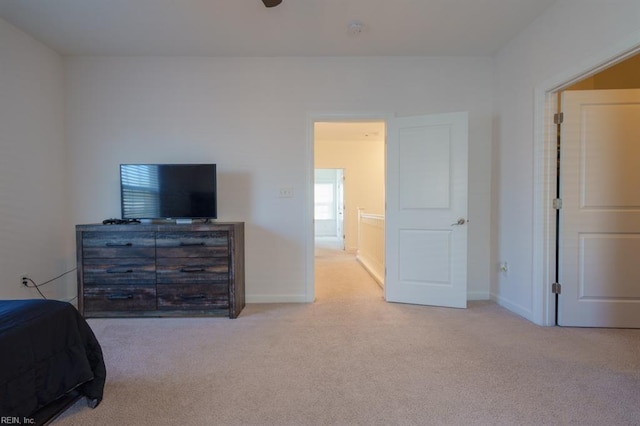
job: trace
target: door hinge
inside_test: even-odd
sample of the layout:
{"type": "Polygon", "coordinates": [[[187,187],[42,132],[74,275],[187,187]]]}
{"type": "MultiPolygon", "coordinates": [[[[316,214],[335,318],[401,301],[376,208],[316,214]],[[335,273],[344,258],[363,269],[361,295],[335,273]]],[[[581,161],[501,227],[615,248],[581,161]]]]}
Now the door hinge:
{"type": "Polygon", "coordinates": [[[561,294],[561,284],[559,283],[553,283],[552,286],[552,294],[561,294]]]}
{"type": "Polygon", "coordinates": [[[564,116],[562,112],[558,113],[555,113],[554,116],[554,124],[562,124],[563,122],[564,116]]]}
{"type": "Polygon", "coordinates": [[[553,208],[557,210],[563,209],[562,208],[562,199],[560,198],[557,198],[553,199],[553,208]]]}

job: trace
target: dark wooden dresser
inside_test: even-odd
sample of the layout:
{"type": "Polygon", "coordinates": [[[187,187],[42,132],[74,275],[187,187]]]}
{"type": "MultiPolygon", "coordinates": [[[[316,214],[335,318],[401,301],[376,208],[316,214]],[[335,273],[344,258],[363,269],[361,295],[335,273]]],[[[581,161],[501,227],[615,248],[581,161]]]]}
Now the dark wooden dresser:
{"type": "Polygon", "coordinates": [[[213,223],[181,225],[175,224],[77,225],[76,230],[78,293],[78,310],[86,317],[181,316],[226,316],[236,318],[245,305],[244,270],[244,222],[213,222],[213,223]]]}

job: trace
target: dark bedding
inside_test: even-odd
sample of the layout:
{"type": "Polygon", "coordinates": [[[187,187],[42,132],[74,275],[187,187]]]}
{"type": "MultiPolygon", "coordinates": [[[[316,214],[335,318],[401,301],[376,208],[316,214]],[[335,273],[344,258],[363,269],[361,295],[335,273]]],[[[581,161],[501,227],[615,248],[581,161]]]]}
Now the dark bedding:
{"type": "Polygon", "coordinates": [[[106,375],[106,371],[101,348],[90,327],[72,304],[50,300],[12,300],[0,302],[0,416],[31,417],[38,410],[72,391],[77,391],[87,397],[88,403],[92,408],[101,402],[106,375]]]}

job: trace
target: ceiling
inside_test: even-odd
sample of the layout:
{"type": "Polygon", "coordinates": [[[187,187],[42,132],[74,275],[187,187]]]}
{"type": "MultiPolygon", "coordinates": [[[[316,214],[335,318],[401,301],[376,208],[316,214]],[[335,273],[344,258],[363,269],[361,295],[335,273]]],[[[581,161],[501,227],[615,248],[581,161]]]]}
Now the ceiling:
{"type": "MultiPolygon", "coordinates": [[[[62,55],[119,56],[438,56],[484,56],[494,54],[557,0],[284,0],[276,8],[265,8],[261,0],[0,0],[0,17],[31,35],[62,55]],[[359,30],[349,27],[354,22],[360,25],[359,30]]],[[[384,123],[375,122],[349,123],[316,123],[315,141],[349,140],[358,141],[385,140],[384,123]]]]}
{"type": "Polygon", "coordinates": [[[265,8],[261,0],[0,0],[0,17],[33,36],[62,55],[265,56],[446,56],[492,55],[557,0],[285,0],[277,7],[265,8]],[[349,23],[356,20],[361,26],[350,32],[349,23]]]}

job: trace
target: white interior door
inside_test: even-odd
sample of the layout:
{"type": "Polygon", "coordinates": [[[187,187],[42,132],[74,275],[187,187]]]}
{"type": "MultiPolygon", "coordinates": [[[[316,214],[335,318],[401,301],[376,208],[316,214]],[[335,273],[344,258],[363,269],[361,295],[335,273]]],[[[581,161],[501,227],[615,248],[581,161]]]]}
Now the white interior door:
{"type": "Polygon", "coordinates": [[[560,176],[562,204],[560,224],[560,285],[558,323],[565,326],[640,327],[640,90],[620,90],[570,91],[562,93],[564,121],[561,127],[561,169],[560,176]]]}
{"type": "Polygon", "coordinates": [[[467,300],[467,234],[468,114],[465,112],[414,117],[398,118],[388,121],[387,162],[386,253],[385,297],[387,301],[396,302],[466,308],[467,300]]]}

